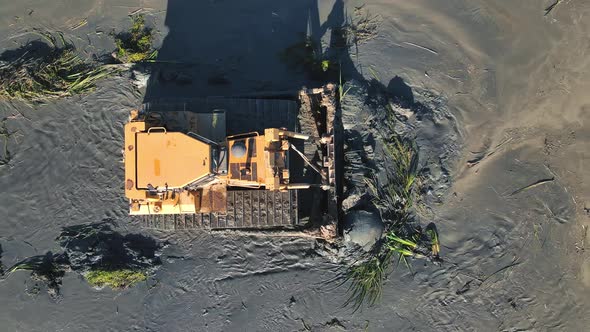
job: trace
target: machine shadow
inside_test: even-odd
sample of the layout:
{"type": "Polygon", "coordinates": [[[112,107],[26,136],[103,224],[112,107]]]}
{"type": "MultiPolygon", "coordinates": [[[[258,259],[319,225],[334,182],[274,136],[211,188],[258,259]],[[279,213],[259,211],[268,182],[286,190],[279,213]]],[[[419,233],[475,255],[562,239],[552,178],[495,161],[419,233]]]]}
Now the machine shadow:
{"type": "Polygon", "coordinates": [[[228,4],[224,2],[179,0],[169,2],[166,14],[165,25],[168,31],[159,50],[155,65],[151,65],[152,73],[147,86],[144,102],[162,99],[236,95],[261,91],[281,91],[297,89],[310,83],[302,72],[296,72],[284,64],[280,58],[280,53],[309,33],[316,38],[320,31],[317,0],[291,1],[287,0],[269,1],[264,0],[238,1],[228,4]]]}

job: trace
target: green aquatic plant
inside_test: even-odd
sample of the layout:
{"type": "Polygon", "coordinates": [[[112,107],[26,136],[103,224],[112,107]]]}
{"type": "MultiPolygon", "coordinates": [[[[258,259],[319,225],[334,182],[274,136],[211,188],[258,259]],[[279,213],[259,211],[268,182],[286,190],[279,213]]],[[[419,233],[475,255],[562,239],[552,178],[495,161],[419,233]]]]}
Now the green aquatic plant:
{"type": "Polygon", "coordinates": [[[14,52],[22,54],[17,58],[0,62],[0,99],[7,99],[33,101],[42,101],[54,98],[64,97],[89,92],[94,88],[97,81],[112,74],[116,70],[111,66],[99,65],[79,56],[73,44],[67,42],[62,34],[39,33],[46,41],[43,48],[39,48],[39,42],[29,44],[14,52]]]}
{"type": "Polygon", "coordinates": [[[409,211],[413,205],[413,188],[415,184],[417,176],[417,159],[418,155],[414,144],[409,140],[404,140],[395,136],[392,136],[384,142],[383,151],[384,151],[386,166],[385,181],[380,181],[374,176],[369,176],[365,178],[365,183],[369,192],[373,197],[373,201],[381,210],[383,217],[390,220],[396,224],[403,224],[409,219],[409,211]]]}
{"type": "Polygon", "coordinates": [[[406,235],[397,234],[393,229],[389,229],[385,234],[384,238],[376,246],[371,254],[366,258],[360,262],[349,267],[344,278],[345,282],[349,282],[349,296],[344,306],[352,305],[355,311],[359,309],[363,304],[374,305],[381,295],[384,280],[392,269],[394,258],[397,256],[398,265],[401,261],[411,272],[411,268],[407,258],[427,258],[437,259],[439,252],[438,235],[433,228],[426,231],[426,236],[422,236],[421,232],[416,230],[406,235]]]}
{"type": "Polygon", "coordinates": [[[112,288],[127,288],[147,279],[145,272],[126,269],[121,269],[119,270],[92,270],[86,273],[84,276],[88,283],[93,286],[98,287],[108,286],[112,288]]]}
{"type": "Polygon", "coordinates": [[[145,17],[142,15],[137,15],[132,17],[132,25],[130,30],[126,32],[121,32],[114,36],[115,40],[116,50],[114,54],[118,60],[124,63],[133,63],[153,60],[157,57],[158,51],[153,49],[152,45],[154,37],[153,30],[145,26],[145,17]]]}
{"type": "Polygon", "coordinates": [[[383,283],[391,267],[391,256],[388,252],[382,255],[375,255],[348,268],[344,279],[350,281],[348,290],[349,296],[344,306],[352,305],[356,312],[365,302],[372,306],[381,298],[383,283]]]}

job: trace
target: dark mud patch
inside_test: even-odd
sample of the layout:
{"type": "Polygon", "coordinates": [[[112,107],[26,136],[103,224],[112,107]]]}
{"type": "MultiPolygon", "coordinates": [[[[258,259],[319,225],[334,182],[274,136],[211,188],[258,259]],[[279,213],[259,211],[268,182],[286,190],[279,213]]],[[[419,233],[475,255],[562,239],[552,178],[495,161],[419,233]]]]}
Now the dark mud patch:
{"type": "Polygon", "coordinates": [[[136,269],[149,269],[155,266],[161,265],[160,252],[163,246],[153,238],[140,234],[120,234],[112,229],[113,225],[110,220],[96,224],[78,225],[64,228],[58,237],[57,240],[67,256],[72,270],[79,272],[85,272],[92,269],[117,269],[121,268],[136,269]]]}
{"type": "MultiPolygon", "coordinates": [[[[49,295],[54,299],[59,299],[63,278],[66,272],[75,272],[82,275],[102,273],[107,274],[111,272],[115,273],[121,271],[138,272],[145,276],[151,275],[162,263],[160,256],[163,245],[152,238],[138,234],[121,234],[113,230],[114,225],[110,220],[99,223],[78,225],[63,228],[56,240],[62,249],[61,253],[54,253],[50,251],[43,255],[38,255],[27,258],[17,263],[8,270],[8,274],[18,271],[31,271],[31,278],[35,283],[33,294],[37,294],[40,289],[40,284],[45,286],[49,295]]],[[[124,288],[132,285],[120,282],[118,288],[124,288]]]]}
{"type": "Polygon", "coordinates": [[[342,119],[346,137],[345,150],[346,171],[343,209],[350,209],[364,202],[361,198],[367,193],[366,181],[372,178],[383,184],[387,183],[387,171],[393,167],[387,157],[387,140],[393,136],[400,142],[415,150],[410,173],[416,173],[415,188],[412,198],[419,213],[429,217],[428,211],[441,202],[452,182],[450,171],[458,159],[463,143],[456,121],[449,111],[444,98],[427,91],[416,92],[400,78],[395,76],[386,87],[375,80],[362,83],[354,81],[347,82],[351,88],[342,102],[342,119]]]}
{"type": "Polygon", "coordinates": [[[6,123],[8,119],[4,118],[0,123],[0,166],[6,165],[10,162],[12,158],[12,154],[8,147],[9,141],[11,137],[14,133],[9,130],[6,123]]]}
{"type": "Polygon", "coordinates": [[[31,278],[35,283],[32,289],[27,289],[27,293],[31,295],[37,295],[40,291],[41,287],[40,284],[45,285],[47,292],[51,298],[56,299],[60,297],[60,288],[62,284],[62,279],[69,267],[66,256],[63,254],[55,254],[51,252],[47,252],[46,254],[42,255],[33,256],[25,259],[16,264],[8,270],[8,274],[20,271],[31,271],[31,278]]]}
{"type": "Polygon", "coordinates": [[[339,62],[337,57],[327,51],[323,51],[316,41],[309,37],[305,36],[301,36],[301,40],[289,46],[279,53],[279,59],[292,69],[298,71],[305,73],[310,79],[320,81],[327,81],[337,79],[339,72],[339,62]]]}

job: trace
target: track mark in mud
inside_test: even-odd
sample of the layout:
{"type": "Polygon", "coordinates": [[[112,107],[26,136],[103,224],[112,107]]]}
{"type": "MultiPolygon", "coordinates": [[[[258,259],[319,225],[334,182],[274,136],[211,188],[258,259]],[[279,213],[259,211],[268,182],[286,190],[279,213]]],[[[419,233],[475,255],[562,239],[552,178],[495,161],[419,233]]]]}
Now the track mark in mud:
{"type": "Polygon", "coordinates": [[[513,138],[509,138],[504,140],[498,144],[490,151],[489,152],[489,148],[488,144],[484,144],[486,145],[482,151],[474,152],[470,152],[477,155],[473,158],[467,161],[467,165],[468,167],[472,167],[478,164],[484,160],[485,159],[495,154],[500,148],[506,144],[511,142],[513,138]]]}
{"type": "Polygon", "coordinates": [[[477,279],[472,279],[465,283],[460,289],[456,290],[455,294],[457,295],[461,295],[469,291],[471,288],[470,286],[472,282],[476,280],[477,279]]]}
{"type": "Polygon", "coordinates": [[[14,132],[10,132],[7,127],[6,123],[8,118],[4,118],[0,123],[0,136],[1,140],[0,143],[1,147],[0,154],[0,166],[7,165],[11,161],[13,156],[8,147],[9,140],[13,136],[14,132]]]}
{"type": "Polygon", "coordinates": [[[433,49],[423,46],[414,43],[408,42],[404,42],[404,44],[408,45],[424,50],[433,54],[438,55],[438,52],[433,49]]]}
{"type": "Polygon", "coordinates": [[[520,265],[522,262],[517,256],[512,262],[500,268],[486,277],[482,278],[461,273],[462,274],[472,279],[464,283],[460,288],[455,291],[455,295],[462,295],[472,290],[472,286],[477,287],[474,289],[479,289],[489,280],[494,276],[500,273],[516,266],[520,265]],[[477,285],[472,283],[477,282],[477,285]]]}
{"type": "Polygon", "coordinates": [[[509,264],[497,270],[482,280],[482,285],[488,280],[492,277],[497,274],[513,267],[521,264],[522,262],[518,259],[520,258],[516,258],[509,264]]]}
{"type": "Polygon", "coordinates": [[[534,182],[528,185],[518,189],[512,192],[509,196],[513,196],[519,193],[524,191],[538,186],[546,183],[554,181],[555,179],[554,177],[550,177],[552,178],[541,179],[534,182]]]}
{"type": "Polygon", "coordinates": [[[263,276],[282,273],[288,272],[296,270],[307,270],[307,267],[303,266],[288,266],[290,267],[273,268],[264,270],[256,271],[252,271],[241,273],[237,273],[232,275],[228,275],[224,276],[214,279],[214,282],[219,282],[237,279],[244,278],[248,278],[254,276],[263,276]]]}
{"type": "Polygon", "coordinates": [[[316,324],[311,325],[308,323],[302,318],[300,318],[301,322],[303,326],[303,331],[315,331],[319,329],[334,328],[343,329],[347,329],[347,327],[343,323],[348,321],[339,320],[338,318],[333,318],[330,320],[324,323],[316,324]]]}
{"type": "Polygon", "coordinates": [[[308,271],[314,268],[315,264],[314,260],[317,256],[314,249],[310,247],[310,243],[308,239],[280,240],[276,241],[269,238],[250,237],[250,242],[242,246],[237,245],[232,242],[227,242],[222,245],[223,250],[215,260],[222,271],[211,278],[213,282],[227,282],[233,280],[254,277],[262,277],[296,271],[308,271]]]}
{"type": "MultiPolygon", "coordinates": [[[[580,253],[585,251],[586,247],[586,240],[588,233],[588,227],[587,225],[583,225],[582,228],[582,234],[581,239],[580,241],[575,243],[576,252],[580,253]]],[[[1,274],[1,261],[0,263],[0,276],[1,274]]],[[[0,256],[1,254],[1,247],[0,249],[0,256]]]]}
{"type": "Polygon", "coordinates": [[[88,20],[86,19],[81,20],[81,21],[74,25],[70,26],[70,30],[76,30],[82,27],[87,25],[88,24],[88,20]]]}
{"type": "Polygon", "coordinates": [[[557,6],[558,5],[563,1],[561,0],[555,0],[555,2],[547,7],[545,8],[545,12],[544,16],[546,16],[554,10],[557,6]]]}

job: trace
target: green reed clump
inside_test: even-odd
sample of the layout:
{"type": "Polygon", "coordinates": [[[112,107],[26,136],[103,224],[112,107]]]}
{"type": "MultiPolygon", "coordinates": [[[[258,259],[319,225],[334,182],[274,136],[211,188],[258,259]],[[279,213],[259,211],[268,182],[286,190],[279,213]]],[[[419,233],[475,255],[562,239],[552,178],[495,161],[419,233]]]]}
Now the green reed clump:
{"type": "Polygon", "coordinates": [[[410,141],[393,136],[384,142],[385,161],[387,166],[385,175],[386,179],[385,184],[378,181],[376,177],[369,177],[365,178],[365,183],[369,192],[373,197],[373,201],[381,210],[384,218],[389,220],[397,224],[402,224],[406,222],[409,216],[409,211],[413,204],[413,190],[417,175],[417,168],[418,156],[414,144],[410,141]]]}
{"type": "Polygon", "coordinates": [[[152,45],[154,37],[153,29],[146,27],[145,22],[145,17],[142,15],[137,15],[132,17],[132,25],[129,31],[119,33],[114,36],[116,47],[114,54],[117,59],[118,60],[124,63],[133,63],[152,60],[156,58],[158,51],[153,49],[152,45]]]}
{"type": "Polygon", "coordinates": [[[391,255],[386,253],[383,255],[375,255],[350,267],[347,272],[346,279],[351,281],[348,288],[349,296],[344,306],[352,305],[354,310],[358,310],[365,302],[371,305],[375,304],[381,297],[383,283],[391,267],[391,255]]]}
{"type": "Polygon", "coordinates": [[[438,259],[438,236],[435,229],[429,229],[423,234],[419,229],[398,234],[392,226],[386,233],[382,240],[368,257],[356,264],[349,267],[344,278],[345,282],[349,282],[349,296],[344,306],[352,305],[354,310],[358,310],[365,303],[371,306],[375,304],[381,295],[384,281],[389,273],[392,269],[394,260],[397,255],[397,263],[403,262],[408,269],[411,269],[407,258],[428,258],[434,260],[438,259]]]}

